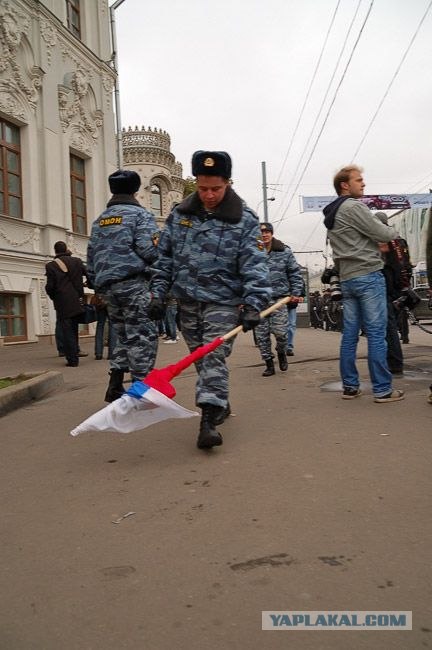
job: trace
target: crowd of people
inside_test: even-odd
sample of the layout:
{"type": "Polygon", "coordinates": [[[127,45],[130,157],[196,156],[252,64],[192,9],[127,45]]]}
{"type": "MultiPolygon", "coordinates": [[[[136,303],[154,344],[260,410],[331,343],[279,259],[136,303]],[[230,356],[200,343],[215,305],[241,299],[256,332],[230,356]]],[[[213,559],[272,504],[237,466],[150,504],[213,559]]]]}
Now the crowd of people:
{"type": "Polygon", "coordinates": [[[331,295],[331,290],[328,288],[321,292],[317,290],[309,294],[310,312],[310,325],[315,329],[321,329],[327,331],[336,331],[341,332],[343,328],[343,304],[341,300],[332,300],[331,295]]]}
{"type": "MultiPolygon", "coordinates": [[[[108,324],[108,356],[111,371],[104,401],[111,402],[123,395],[125,372],[135,380],[143,380],[154,367],[160,337],[167,343],[177,343],[177,327],[191,352],[240,324],[243,331],[254,330],[255,341],[265,365],[264,377],[275,375],[272,335],[280,372],[288,371],[288,356],[293,356],[297,305],[304,300],[305,290],[300,268],[290,247],[274,237],[272,223],[262,223],[231,187],[232,160],[224,151],[196,151],[192,158],[192,173],[196,180],[196,191],[174,206],[160,233],[153,215],[135,198],[142,180],[135,171],[119,169],[107,179],[112,195],[103,213],[93,222],[87,252],[87,265],[70,253],[63,241],[55,244],[55,259],[46,265],[47,292],[54,303],[68,367],[79,366],[78,328],[85,310],[84,283],[96,293],[92,301],[96,309],[95,359],[103,358],[104,332],[108,324]],[[289,303],[263,320],[259,312],[289,295],[289,303]]],[[[338,198],[323,210],[334,262],[327,290],[310,294],[310,319],[313,328],[341,332],[340,367],[344,400],[361,396],[360,380],[356,364],[356,351],[359,335],[367,336],[369,369],[375,402],[386,403],[403,400],[404,392],[393,387],[393,377],[403,372],[403,357],[396,327],[395,303],[407,288],[410,280],[405,271],[395,274],[394,267],[405,244],[383,216],[372,213],[360,200],[365,186],[361,169],[353,165],[342,169],[333,180],[338,198]]],[[[228,340],[197,362],[196,403],[202,410],[197,446],[206,450],[224,442],[218,428],[230,414],[228,359],[235,339],[228,340]]]]}

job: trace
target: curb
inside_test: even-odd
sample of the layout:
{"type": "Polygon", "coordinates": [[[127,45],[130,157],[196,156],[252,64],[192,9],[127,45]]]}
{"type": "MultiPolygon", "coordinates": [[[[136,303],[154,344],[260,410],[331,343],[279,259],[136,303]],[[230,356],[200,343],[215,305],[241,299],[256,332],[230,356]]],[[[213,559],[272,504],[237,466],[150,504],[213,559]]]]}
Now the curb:
{"type": "Polygon", "coordinates": [[[16,385],[7,387],[0,390],[0,417],[30,402],[41,399],[59,387],[64,385],[63,373],[55,371],[47,371],[37,376],[29,378],[16,385]]]}

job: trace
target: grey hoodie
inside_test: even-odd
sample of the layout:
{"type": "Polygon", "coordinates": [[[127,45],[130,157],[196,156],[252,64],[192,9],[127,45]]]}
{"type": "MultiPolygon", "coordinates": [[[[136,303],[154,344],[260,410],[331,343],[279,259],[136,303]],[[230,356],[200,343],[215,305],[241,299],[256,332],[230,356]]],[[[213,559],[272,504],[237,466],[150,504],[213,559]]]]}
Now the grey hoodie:
{"type": "Polygon", "coordinates": [[[332,248],[334,263],[342,281],[365,275],[383,268],[383,261],[377,242],[388,242],[396,238],[398,234],[395,228],[384,224],[360,201],[350,197],[341,202],[342,197],[338,197],[335,201],[327,206],[324,210],[326,225],[331,223],[331,229],[328,229],[328,237],[332,248]]]}

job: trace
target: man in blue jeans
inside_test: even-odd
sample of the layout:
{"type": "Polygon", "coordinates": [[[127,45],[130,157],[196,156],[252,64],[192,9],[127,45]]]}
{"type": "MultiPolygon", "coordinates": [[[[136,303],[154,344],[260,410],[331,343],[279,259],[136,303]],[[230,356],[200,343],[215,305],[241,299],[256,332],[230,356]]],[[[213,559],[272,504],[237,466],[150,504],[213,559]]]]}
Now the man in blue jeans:
{"type": "Polygon", "coordinates": [[[359,375],[356,365],[356,352],[361,328],[366,333],[368,344],[368,365],[375,402],[384,403],[398,401],[404,398],[404,391],[392,389],[392,376],[387,363],[387,345],[386,341],[387,315],[386,284],[382,271],[383,263],[378,244],[380,242],[388,242],[397,237],[397,231],[392,227],[384,224],[359,200],[363,195],[365,186],[361,168],[351,165],[341,169],[334,177],[334,185],[338,198],[324,208],[324,223],[328,231],[328,237],[332,248],[335,267],[340,277],[344,311],[344,323],[340,351],[340,369],[343,387],[342,399],[353,399],[361,395],[359,375]]]}

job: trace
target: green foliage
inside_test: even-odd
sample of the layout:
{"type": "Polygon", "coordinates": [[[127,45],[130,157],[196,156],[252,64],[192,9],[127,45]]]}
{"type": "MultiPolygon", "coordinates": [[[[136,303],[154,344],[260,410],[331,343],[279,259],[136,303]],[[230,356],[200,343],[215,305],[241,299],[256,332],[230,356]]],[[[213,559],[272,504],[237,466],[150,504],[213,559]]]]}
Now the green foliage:
{"type": "Polygon", "coordinates": [[[0,378],[0,389],[15,385],[32,378],[35,375],[25,375],[21,374],[15,377],[6,377],[0,378]]]}
{"type": "Polygon", "coordinates": [[[192,177],[190,176],[185,179],[185,185],[183,194],[183,198],[185,198],[189,195],[196,191],[196,180],[192,177]]]}

